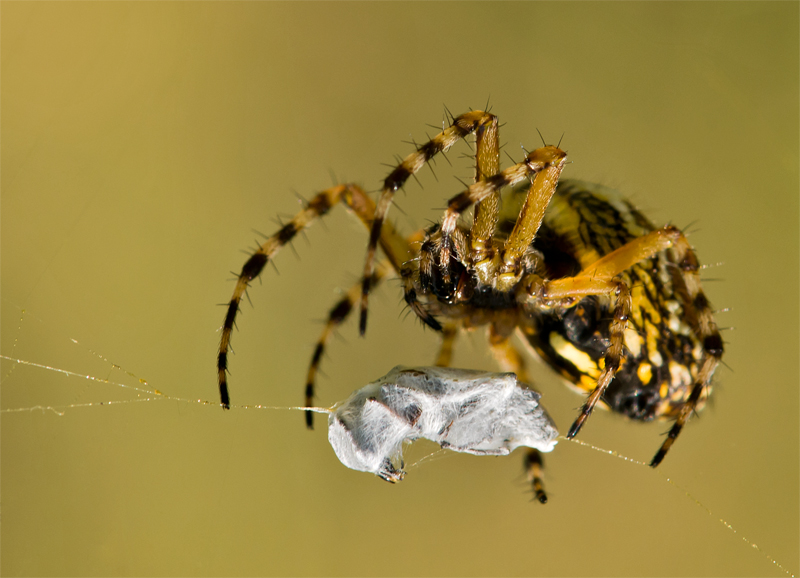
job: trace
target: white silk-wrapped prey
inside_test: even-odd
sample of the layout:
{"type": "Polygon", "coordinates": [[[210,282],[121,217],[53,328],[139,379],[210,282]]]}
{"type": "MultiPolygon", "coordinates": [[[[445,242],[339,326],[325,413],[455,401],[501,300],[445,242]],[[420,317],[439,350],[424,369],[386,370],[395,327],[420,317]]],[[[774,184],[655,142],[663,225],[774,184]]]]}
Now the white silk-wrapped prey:
{"type": "Polygon", "coordinates": [[[402,450],[404,442],[424,438],[440,444],[442,448],[479,455],[507,455],[519,446],[525,446],[549,453],[555,446],[558,433],[551,419],[539,402],[541,395],[518,381],[515,374],[435,367],[409,367],[397,366],[382,378],[357,391],[347,400],[335,406],[329,417],[329,441],[340,461],[349,468],[373,473],[390,482],[403,480],[402,450]]]}

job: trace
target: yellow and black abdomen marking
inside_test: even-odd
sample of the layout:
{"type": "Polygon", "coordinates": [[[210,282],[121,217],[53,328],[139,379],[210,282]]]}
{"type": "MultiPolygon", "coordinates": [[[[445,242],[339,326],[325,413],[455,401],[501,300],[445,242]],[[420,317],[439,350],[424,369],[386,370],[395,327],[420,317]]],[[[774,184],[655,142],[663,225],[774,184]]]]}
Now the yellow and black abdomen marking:
{"type": "MultiPolygon", "coordinates": [[[[625,333],[625,354],[618,371],[602,397],[602,402],[613,410],[637,420],[675,417],[686,403],[698,378],[704,351],[698,331],[694,331],[688,320],[697,314],[679,286],[681,263],[677,263],[670,249],[640,262],[623,272],[619,277],[631,290],[631,313],[625,333]]],[[[616,249],[656,228],[626,200],[613,190],[597,185],[565,180],[559,186],[546,216],[541,232],[534,245],[543,254],[550,278],[559,278],[574,274],[616,249]]],[[[541,313],[536,316],[534,332],[527,339],[541,356],[581,391],[592,392],[603,369],[613,311],[613,300],[607,296],[590,296],[565,310],[541,313]]],[[[699,405],[706,399],[710,386],[703,389],[699,405]]]]}

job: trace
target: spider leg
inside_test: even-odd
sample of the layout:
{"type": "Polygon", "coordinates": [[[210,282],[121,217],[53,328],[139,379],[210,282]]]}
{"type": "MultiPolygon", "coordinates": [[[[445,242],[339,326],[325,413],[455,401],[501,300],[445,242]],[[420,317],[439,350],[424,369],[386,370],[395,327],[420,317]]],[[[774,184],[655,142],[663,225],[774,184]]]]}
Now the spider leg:
{"type": "Polygon", "coordinates": [[[631,310],[631,295],[628,287],[620,281],[612,280],[615,276],[639,261],[650,257],[660,251],[672,246],[679,231],[671,227],[666,227],[638,238],[610,253],[587,267],[576,276],[545,282],[541,284],[533,283],[527,287],[540,295],[541,299],[552,302],[563,300],[565,304],[572,304],[579,298],[590,295],[615,294],[615,304],[612,321],[609,330],[610,343],[605,355],[604,366],[594,389],[587,398],[578,417],[569,430],[566,438],[572,438],[576,436],[611,382],[620,365],[624,349],[624,333],[631,310]]]}
{"type": "Polygon", "coordinates": [[[543,475],[544,466],[542,453],[535,449],[529,449],[524,458],[524,466],[527,476],[528,482],[532,485],[536,499],[543,504],[547,503],[548,499],[544,489],[543,480],[543,475]]]}
{"type": "Polygon", "coordinates": [[[507,186],[511,186],[526,178],[536,177],[540,173],[545,171],[542,183],[549,182],[554,186],[566,160],[566,153],[553,146],[546,146],[529,153],[523,161],[481,181],[475,183],[466,190],[450,199],[442,221],[442,230],[444,235],[451,235],[456,228],[458,219],[465,210],[474,204],[482,201],[507,186]]]}
{"type": "Polygon", "coordinates": [[[689,396],[683,405],[667,437],[650,463],[651,468],[658,466],[663,459],[702,398],[720,361],[724,349],[721,337],[713,317],[710,304],[700,288],[699,275],[699,263],[685,236],[681,234],[673,246],[672,251],[678,266],[673,273],[674,286],[684,302],[689,322],[695,334],[703,344],[703,360],[689,396]]]}
{"type": "Polygon", "coordinates": [[[443,327],[442,334],[442,339],[439,351],[435,363],[436,366],[443,367],[450,367],[452,359],[453,347],[457,336],[458,326],[456,323],[448,323],[443,327]]]}
{"type": "MultiPolygon", "coordinates": [[[[499,256],[490,251],[486,253],[471,254],[467,257],[467,234],[457,226],[458,217],[470,206],[492,198],[504,188],[527,178],[533,178],[531,197],[548,201],[552,196],[567,155],[555,147],[544,147],[529,154],[524,161],[473,184],[466,190],[450,199],[441,225],[428,230],[428,236],[420,251],[419,270],[422,286],[431,287],[424,278],[432,279],[429,274],[438,273],[441,279],[433,278],[440,286],[432,291],[441,299],[447,300],[458,296],[454,293],[462,286],[458,267],[451,266],[457,261],[474,269],[478,284],[493,287],[500,292],[510,290],[520,279],[522,272],[509,272],[504,275],[497,275],[501,262],[499,256]]],[[[541,221],[541,215],[531,233],[531,240],[541,221]]],[[[514,268],[522,258],[512,261],[514,268]]],[[[523,221],[527,224],[532,218],[526,217],[523,221]]],[[[529,241],[525,246],[525,251],[529,249],[529,241]]]]}
{"type": "Polygon", "coordinates": [[[422,302],[418,298],[417,288],[415,284],[416,270],[412,265],[414,261],[403,264],[400,275],[403,282],[404,294],[404,299],[409,307],[423,323],[436,331],[442,331],[442,326],[436,318],[427,310],[422,302]]]}
{"type": "Polygon", "coordinates": [[[439,152],[446,151],[459,140],[487,125],[496,125],[497,121],[494,115],[481,111],[471,111],[455,118],[450,126],[419,147],[402,161],[385,179],[372,224],[362,280],[363,285],[360,308],[360,332],[363,336],[366,330],[368,299],[374,265],[375,254],[383,226],[395,192],[404,185],[408,178],[416,173],[439,152]]]}
{"type": "MultiPolygon", "coordinates": [[[[502,370],[515,373],[519,381],[527,384],[531,384],[525,365],[524,358],[510,342],[510,336],[505,335],[498,327],[493,324],[489,326],[488,337],[490,348],[495,359],[502,370]]],[[[530,448],[525,455],[523,463],[528,481],[532,485],[535,497],[540,503],[544,504],[548,501],[543,482],[543,458],[540,451],[530,448]]]]}
{"type": "Polygon", "coordinates": [[[605,356],[605,366],[593,391],[589,395],[579,416],[566,436],[572,438],[577,434],[607,387],[619,366],[630,307],[630,293],[625,285],[613,278],[640,261],[651,257],[663,250],[672,249],[677,265],[673,278],[677,293],[681,295],[689,323],[703,345],[703,358],[690,394],[683,404],[674,425],[650,465],[654,467],[660,463],[702,398],[703,390],[707,387],[723,353],[723,345],[707,299],[700,289],[697,259],[683,233],[673,226],[666,226],[633,240],[586,267],[575,276],[544,282],[528,283],[528,295],[536,294],[545,301],[572,300],[589,295],[607,294],[616,291],[616,303],[610,331],[611,343],[605,356]]]}
{"type": "Polygon", "coordinates": [[[609,328],[609,346],[606,351],[603,369],[597,381],[597,385],[587,398],[578,417],[569,430],[567,438],[575,437],[610,384],[620,366],[624,350],[624,334],[631,311],[631,297],[629,289],[626,284],[620,281],[612,281],[596,280],[591,283],[586,283],[580,288],[588,294],[608,294],[613,293],[616,297],[612,321],[609,328]]]}
{"type": "MultiPolygon", "coordinates": [[[[498,222],[500,206],[500,191],[497,190],[481,202],[475,204],[473,223],[470,232],[470,239],[471,259],[475,264],[492,258],[492,247],[491,240],[498,222]]],[[[481,125],[476,132],[475,174],[474,182],[483,181],[496,174],[500,171],[499,155],[499,130],[496,116],[492,122],[481,125]]]]}
{"type": "Polygon", "coordinates": [[[488,332],[488,339],[491,352],[501,370],[515,373],[519,380],[525,383],[531,383],[527,370],[525,359],[515,347],[511,344],[510,337],[505,331],[500,330],[496,324],[490,324],[488,332]]]}
{"type": "MultiPolygon", "coordinates": [[[[336,303],[330,311],[327,322],[317,343],[308,369],[305,390],[305,401],[306,407],[312,406],[315,395],[316,378],[326,345],[336,329],[347,319],[360,295],[361,283],[360,281],[350,288],[342,299],[336,303]]],[[[386,276],[391,269],[389,263],[380,263],[373,274],[372,283],[373,287],[378,285],[386,276]]],[[[306,425],[309,429],[313,429],[314,412],[306,410],[305,415],[306,425]]]]}
{"type": "MultiPolygon", "coordinates": [[[[238,277],[226,314],[222,329],[217,363],[218,379],[221,403],[223,409],[229,409],[230,401],[227,383],[227,360],[232,332],[241,300],[252,280],[259,276],[265,265],[298,233],[329,212],[334,205],[341,202],[368,227],[372,224],[375,211],[374,203],[361,188],[350,183],[333,187],[319,193],[296,215],[277,232],[266,240],[251,256],[244,265],[238,277]]],[[[380,233],[379,242],[393,268],[399,273],[402,264],[409,258],[409,247],[405,239],[396,233],[391,225],[387,224],[380,233]]]]}
{"type": "Polygon", "coordinates": [[[549,205],[556,188],[563,165],[563,164],[552,165],[537,173],[532,183],[518,218],[512,231],[504,245],[501,264],[498,271],[497,285],[499,289],[506,289],[511,287],[519,280],[521,273],[521,263],[524,255],[528,252],[544,218],[545,211],[549,205]]]}

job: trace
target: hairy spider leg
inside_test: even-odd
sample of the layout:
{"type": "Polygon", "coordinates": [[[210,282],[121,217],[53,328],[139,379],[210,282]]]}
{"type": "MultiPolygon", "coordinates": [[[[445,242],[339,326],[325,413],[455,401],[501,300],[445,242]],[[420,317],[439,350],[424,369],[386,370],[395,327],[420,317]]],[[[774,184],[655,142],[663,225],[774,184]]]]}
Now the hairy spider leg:
{"type": "MultiPolygon", "coordinates": [[[[630,313],[630,292],[625,283],[612,279],[637,263],[670,248],[674,251],[679,270],[672,274],[685,306],[690,324],[704,347],[703,361],[689,397],[681,407],[676,421],[650,465],[654,468],[661,462],[700,400],[704,388],[709,384],[723,351],[722,343],[707,299],[700,289],[697,259],[682,231],[673,226],[665,226],[633,240],[599,259],[574,276],[545,282],[534,291],[540,299],[556,301],[563,299],[569,304],[577,298],[591,295],[616,294],[616,302],[609,334],[611,342],[605,357],[603,370],[597,381],[597,385],[587,398],[579,415],[567,435],[568,439],[576,436],[613,378],[621,363],[627,319],[630,313]]],[[[534,288],[534,284],[529,286],[529,293],[534,288]]]]}
{"type": "MultiPolygon", "coordinates": [[[[542,171],[551,167],[560,167],[558,173],[566,160],[566,153],[554,146],[547,146],[535,150],[527,155],[523,161],[508,168],[482,181],[476,182],[467,189],[450,199],[441,224],[443,234],[452,235],[456,228],[458,219],[465,210],[474,204],[480,202],[506,187],[511,186],[526,178],[534,178],[542,171]]],[[[551,187],[555,188],[556,182],[551,182],[551,187]]]]}
{"type": "MultiPolygon", "coordinates": [[[[459,216],[472,205],[490,199],[504,188],[515,184],[528,177],[534,181],[528,196],[541,196],[547,199],[552,197],[567,154],[555,147],[544,147],[529,154],[522,162],[475,183],[461,193],[450,199],[441,225],[435,225],[427,230],[428,237],[421,247],[419,259],[416,263],[421,279],[431,278],[436,267],[442,275],[442,285],[458,292],[462,280],[450,278],[451,269],[449,265],[452,257],[463,259],[467,254],[468,241],[464,232],[456,226],[459,216]]],[[[484,259],[474,266],[476,276],[482,285],[492,285],[499,262],[496,258],[485,258],[482,252],[476,257],[470,253],[469,261],[474,264],[476,259],[484,259]]],[[[414,271],[412,264],[408,264],[404,273],[407,300],[411,306],[410,298],[417,299],[412,280],[414,271]]],[[[439,324],[422,305],[416,304],[411,307],[429,326],[439,328],[439,324]]],[[[508,290],[513,283],[508,279],[508,287],[497,284],[497,290],[508,290]]],[[[526,223],[536,216],[529,210],[526,223]]],[[[532,227],[523,227],[526,233],[532,227]]]]}
{"type": "MultiPolygon", "coordinates": [[[[341,202],[369,228],[372,223],[375,212],[375,204],[360,187],[350,184],[343,184],[322,191],[309,201],[306,206],[277,232],[266,240],[251,256],[244,265],[238,277],[222,328],[217,367],[221,404],[224,409],[230,409],[230,400],[227,382],[228,356],[232,331],[242,298],[252,280],[259,276],[265,265],[288,243],[301,231],[329,212],[334,205],[341,202]]],[[[391,225],[387,224],[381,232],[378,240],[392,267],[399,273],[401,266],[409,257],[409,247],[404,238],[395,232],[391,225]]]]}
{"type": "MultiPolygon", "coordinates": [[[[348,318],[360,296],[362,284],[360,280],[350,288],[342,299],[336,303],[330,311],[329,316],[320,338],[317,342],[307,374],[305,393],[307,407],[312,406],[315,395],[316,376],[319,372],[319,367],[325,348],[330,337],[338,327],[348,318]]],[[[376,286],[396,267],[393,263],[386,261],[381,261],[373,274],[372,287],[376,286]]],[[[408,237],[405,243],[408,248],[423,238],[423,231],[417,231],[408,237]]],[[[306,424],[309,429],[313,429],[314,411],[305,411],[306,424]]],[[[390,232],[386,230],[382,235],[386,235],[390,232]]],[[[403,268],[407,265],[403,264],[403,268]]]]}
{"type": "MultiPolygon", "coordinates": [[[[500,291],[509,290],[519,279],[519,275],[510,271],[519,265],[519,259],[516,255],[516,248],[523,243],[522,239],[529,235],[530,239],[525,245],[526,251],[541,222],[541,217],[535,209],[539,204],[545,205],[553,195],[566,158],[566,153],[554,146],[546,146],[529,153],[523,161],[472,185],[464,191],[450,199],[440,227],[441,235],[436,241],[430,240],[427,247],[424,243],[420,253],[419,269],[421,277],[428,273],[428,266],[438,265],[445,285],[454,285],[460,281],[449,278],[451,257],[462,257],[466,256],[464,235],[457,226],[459,216],[472,205],[490,199],[504,188],[515,184],[526,178],[533,180],[526,202],[530,207],[518,220],[519,227],[510,246],[508,274],[500,275],[495,283],[500,262],[497,258],[484,258],[484,254],[470,255],[470,262],[474,264],[475,273],[480,284],[493,286],[500,291]],[[434,263],[433,248],[438,256],[438,263],[434,263]],[[476,264],[476,259],[483,260],[476,264]]],[[[437,229],[428,231],[434,233],[437,229]]]]}
{"type": "MultiPolygon", "coordinates": [[[[575,437],[612,381],[621,364],[624,353],[624,335],[631,312],[631,295],[628,287],[623,281],[586,278],[571,278],[576,280],[573,290],[566,289],[561,298],[573,301],[575,296],[602,295],[612,295],[616,298],[609,331],[609,345],[606,351],[602,371],[597,380],[597,384],[586,400],[578,417],[571,427],[567,435],[569,439],[575,437]]],[[[548,299],[554,297],[547,291],[548,299]]]]}
{"type": "MultiPolygon", "coordinates": [[[[346,320],[360,296],[361,284],[359,279],[346,293],[331,309],[326,323],[318,340],[308,369],[305,390],[305,407],[310,407],[314,404],[316,378],[324,351],[330,338],[338,327],[346,320]]],[[[377,286],[388,274],[393,267],[387,262],[381,262],[373,273],[372,286],[377,286]]],[[[305,411],[306,426],[313,430],[314,411],[305,411]]]]}
{"type": "Polygon", "coordinates": [[[503,253],[503,264],[500,271],[501,275],[518,275],[520,268],[520,262],[523,256],[527,252],[536,236],[544,218],[545,212],[555,192],[563,166],[563,159],[559,163],[550,165],[536,174],[518,218],[512,231],[504,244],[503,253]]]}
{"type": "MultiPolygon", "coordinates": [[[[449,263],[454,255],[462,259],[467,253],[468,241],[464,232],[456,226],[458,218],[468,207],[492,197],[507,186],[511,186],[526,178],[531,178],[533,182],[528,196],[542,199],[525,202],[532,207],[519,219],[523,222],[512,246],[521,245],[520,236],[530,237],[529,244],[541,224],[541,216],[536,208],[550,199],[555,191],[559,175],[566,160],[566,153],[555,147],[549,146],[533,151],[521,162],[475,184],[449,200],[442,225],[435,225],[427,230],[427,238],[420,248],[418,259],[406,263],[401,272],[404,284],[406,302],[425,324],[437,330],[441,330],[441,325],[431,313],[431,309],[436,309],[436,302],[423,305],[418,299],[414,278],[417,271],[422,285],[428,285],[424,279],[431,279],[436,268],[441,273],[443,285],[448,285],[458,294],[464,279],[451,279],[449,263]]],[[[483,285],[493,285],[499,263],[498,259],[490,258],[474,266],[477,278],[483,285]]],[[[497,290],[509,290],[520,276],[508,273],[505,285],[497,284],[497,290]]],[[[474,263],[473,255],[470,255],[470,262],[474,263]]]]}
{"type": "MultiPolygon", "coordinates": [[[[524,358],[512,344],[509,337],[492,323],[488,330],[488,339],[491,351],[500,368],[504,371],[516,373],[518,381],[531,385],[524,358]]],[[[533,489],[536,500],[543,504],[547,503],[548,499],[544,487],[543,474],[544,462],[540,451],[529,447],[523,460],[526,476],[533,489]]]]}
{"type": "Polygon", "coordinates": [[[547,282],[541,287],[540,297],[547,301],[563,299],[575,302],[576,298],[591,295],[614,294],[616,301],[609,333],[610,343],[605,355],[604,366],[594,389],[587,398],[578,417],[567,434],[568,439],[576,436],[609,385],[620,365],[624,351],[624,333],[631,310],[631,298],[629,289],[624,283],[613,278],[640,261],[648,258],[672,246],[680,233],[676,228],[668,226],[633,240],[603,257],[574,276],[547,282]]]}
{"type": "Polygon", "coordinates": [[[673,272],[673,282],[684,304],[690,326],[703,345],[703,356],[700,368],[689,397],[681,407],[677,417],[665,440],[651,462],[651,467],[657,467],[661,462],[704,395],[707,395],[713,375],[724,352],[724,346],[708,300],[700,288],[699,262],[686,237],[680,233],[671,249],[678,265],[673,272]]]}
{"type": "MultiPolygon", "coordinates": [[[[387,215],[395,192],[404,185],[408,178],[416,173],[439,152],[447,151],[454,144],[480,128],[489,125],[497,126],[496,116],[483,111],[471,111],[453,119],[452,124],[405,158],[385,179],[372,224],[362,279],[363,284],[360,307],[360,333],[364,336],[366,329],[368,302],[376,250],[387,215]]],[[[477,155],[479,159],[486,155],[479,151],[477,155]]],[[[482,161],[478,160],[478,166],[482,166],[482,161]]]]}
{"type": "MultiPolygon", "coordinates": [[[[473,222],[470,232],[470,249],[473,263],[478,263],[491,259],[493,250],[491,242],[499,219],[500,205],[500,191],[497,190],[482,201],[475,204],[473,222]]],[[[499,134],[498,121],[496,116],[492,122],[480,125],[476,131],[475,175],[473,182],[480,182],[500,172],[499,151],[499,134]]]]}

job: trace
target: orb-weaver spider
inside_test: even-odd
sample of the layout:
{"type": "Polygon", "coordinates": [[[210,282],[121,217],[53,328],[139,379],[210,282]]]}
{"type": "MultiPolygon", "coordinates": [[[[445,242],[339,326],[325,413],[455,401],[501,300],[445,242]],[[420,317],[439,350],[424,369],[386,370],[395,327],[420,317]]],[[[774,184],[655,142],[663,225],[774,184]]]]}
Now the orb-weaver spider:
{"type": "MultiPolygon", "coordinates": [[[[656,229],[630,202],[603,186],[559,179],[567,154],[554,145],[539,148],[511,167],[500,171],[497,117],[488,112],[472,111],[450,119],[450,125],[410,154],[386,177],[377,205],[355,184],[342,184],[318,193],[296,216],[256,250],[241,269],[224,321],[218,359],[218,376],[222,407],[228,408],[227,359],[232,329],[242,296],[270,259],[298,233],[341,202],[371,230],[363,278],[333,309],[311,360],[306,387],[306,404],[312,404],[316,374],[327,339],[360,299],[360,332],[366,330],[367,298],[372,287],[392,272],[401,277],[407,306],[428,326],[443,335],[437,365],[448,366],[457,331],[486,325],[490,349],[500,366],[530,384],[523,358],[511,341],[513,334],[588,397],[567,436],[575,437],[598,403],[633,419],[675,418],[673,426],[649,465],[658,466],[694,410],[701,408],[710,391],[712,377],[724,350],[709,304],[700,286],[698,260],[682,232],[670,225],[656,229]],[[475,133],[475,183],[449,200],[442,222],[404,239],[385,219],[395,191],[437,154],[475,133]],[[501,190],[530,180],[521,208],[515,207],[507,217],[501,210],[501,190]],[[471,227],[459,222],[459,217],[474,204],[471,227]],[[375,267],[378,244],[387,258],[375,267]]],[[[524,461],[538,498],[547,501],[541,486],[541,458],[534,449],[524,461]]],[[[307,426],[312,426],[312,413],[307,412],[307,426]]]]}

